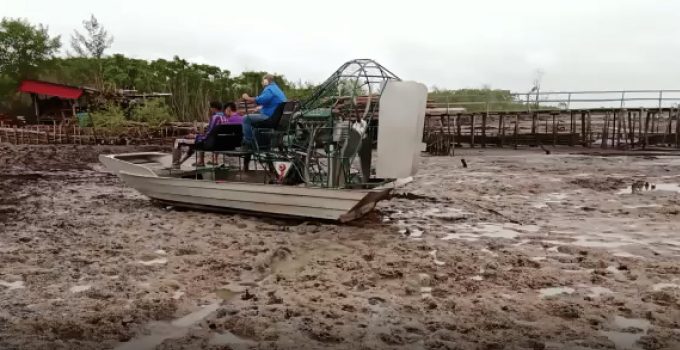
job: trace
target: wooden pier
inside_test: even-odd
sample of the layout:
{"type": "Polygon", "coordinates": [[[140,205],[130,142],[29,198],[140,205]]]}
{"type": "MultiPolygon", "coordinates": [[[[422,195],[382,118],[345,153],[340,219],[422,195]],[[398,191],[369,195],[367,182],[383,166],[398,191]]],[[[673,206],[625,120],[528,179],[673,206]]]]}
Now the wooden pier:
{"type": "Polygon", "coordinates": [[[556,109],[528,111],[495,111],[471,113],[461,112],[426,115],[423,138],[429,153],[435,155],[452,155],[455,147],[517,147],[521,145],[538,146],[573,146],[624,149],[645,148],[649,146],[661,146],[680,149],[680,128],[678,108],[601,108],[560,110],[556,109]]]}

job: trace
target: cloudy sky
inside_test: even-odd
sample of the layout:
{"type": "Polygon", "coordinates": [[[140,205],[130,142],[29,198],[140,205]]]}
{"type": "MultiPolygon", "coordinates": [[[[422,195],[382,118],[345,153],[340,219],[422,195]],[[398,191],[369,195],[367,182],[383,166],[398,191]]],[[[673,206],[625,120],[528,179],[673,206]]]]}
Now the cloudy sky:
{"type": "Polygon", "coordinates": [[[542,71],[542,89],[547,90],[629,89],[680,89],[680,0],[504,0],[452,1],[423,0],[419,1],[346,0],[334,2],[313,0],[269,1],[168,0],[164,1],[31,0],[27,1],[2,1],[0,16],[27,18],[30,22],[46,24],[53,35],[61,35],[66,48],[73,30],[81,27],[81,22],[93,13],[116,38],[110,52],[146,59],[167,58],[177,55],[193,61],[217,65],[236,73],[250,68],[285,74],[291,80],[320,82],[346,60],[354,58],[373,58],[404,79],[421,81],[431,87],[454,88],[489,86],[520,91],[528,90],[537,74],[542,71]]]}

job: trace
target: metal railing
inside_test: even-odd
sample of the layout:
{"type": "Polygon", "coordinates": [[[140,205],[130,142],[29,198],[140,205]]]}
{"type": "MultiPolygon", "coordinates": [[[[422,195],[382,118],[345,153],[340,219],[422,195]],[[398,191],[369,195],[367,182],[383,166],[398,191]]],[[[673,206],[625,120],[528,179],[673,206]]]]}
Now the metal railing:
{"type": "Polygon", "coordinates": [[[606,108],[662,108],[677,107],[680,103],[680,90],[608,90],[594,91],[536,91],[520,93],[516,92],[509,92],[510,100],[494,100],[491,93],[487,96],[471,95],[459,95],[452,97],[459,101],[440,100],[430,103],[430,107],[451,109],[454,113],[460,108],[473,107],[476,112],[505,111],[531,111],[542,110],[571,109],[606,108]]]}
{"type": "Polygon", "coordinates": [[[631,107],[658,107],[656,108],[670,107],[677,105],[680,100],[680,90],[604,90],[600,91],[551,91],[543,92],[539,91],[524,93],[510,93],[516,101],[523,104],[532,105],[540,107],[541,104],[557,104],[555,107],[567,109],[571,109],[573,103],[589,104],[598,103],[607,105],[598,107],[607,107],[611,108],[616,107],[622,108],[631,107]],[[641,102],[641,105],[628,105],[627,102],[641,102]]]}

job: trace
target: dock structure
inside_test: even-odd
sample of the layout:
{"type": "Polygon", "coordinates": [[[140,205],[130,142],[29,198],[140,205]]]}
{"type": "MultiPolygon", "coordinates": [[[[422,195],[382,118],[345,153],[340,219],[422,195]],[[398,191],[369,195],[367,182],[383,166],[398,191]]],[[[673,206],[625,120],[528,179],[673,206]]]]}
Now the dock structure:
{"type": "MultiPolygon", "coordinates": [[[[680,149],[680,109],[677,102],[680,98],[672,97],[663,98],[663,93],[680,93],[680,90],[638,90],[622,92],[569,92],[569,99],[543,98],[536,96],[536,100],[530,100],[529,94],[511,94],[515,96],[527,96],[525,100],[517,100],[514,110],[491,110],[489,102],[471,102],[485,105],[478,111],[462,111],[458,108],[454,110],[426,114],[423,139],[426,144],[426,151],[433,155],[453,155],[455,147],[486,147],[551,146],[598,147],[604,149],[645,149],[652,146],[680,149]],[[648,97],[626,98],[625,93],[656,92],[660,98],[653,98],[655,107],[626,107],[626,103],[653,100],[648,97]],[[610,99],[601,98],[593,99],[576,99],[571,96],[580,93],[596,94],[601,93],[621,93],[622,98],[610,99]],[[599,103],[616,102],[617,107],[600,107],[592,108],[582,107],[584,103],[594,101],[599,103]],[[574,102],[580,103],[580,107],[572,108],[574,102]],[[522,106],[526,106],[525,110],[516,110],[522,106]]],[[[440,111],[444,108],[436,108],[440,111]]]]}

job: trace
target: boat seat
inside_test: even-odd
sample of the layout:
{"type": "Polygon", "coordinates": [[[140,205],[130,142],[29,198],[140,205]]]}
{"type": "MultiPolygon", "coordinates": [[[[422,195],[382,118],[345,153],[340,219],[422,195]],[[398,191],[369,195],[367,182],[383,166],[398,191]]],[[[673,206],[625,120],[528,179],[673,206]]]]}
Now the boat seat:
{"type": "Polygon", "coordinates": [[[296,112],[299,107],[299,101],[287,101],[279,104],[271,117],[264,121],[253,123],[253,129],[255,144],[257,150],[268,150],[277,147],[281,148],[283,145],[283,137],[288,131],[292,115],[296,112]]]}
{"type": "Polygon", "coordinates": [[[206,136],[203,141],[196,143],[196,151],[218,152],[233,151],[238,147],[241,146],[241,142],[243,137],[242,126],[239,124],[222,124],[214,127],[206,136]]]}

